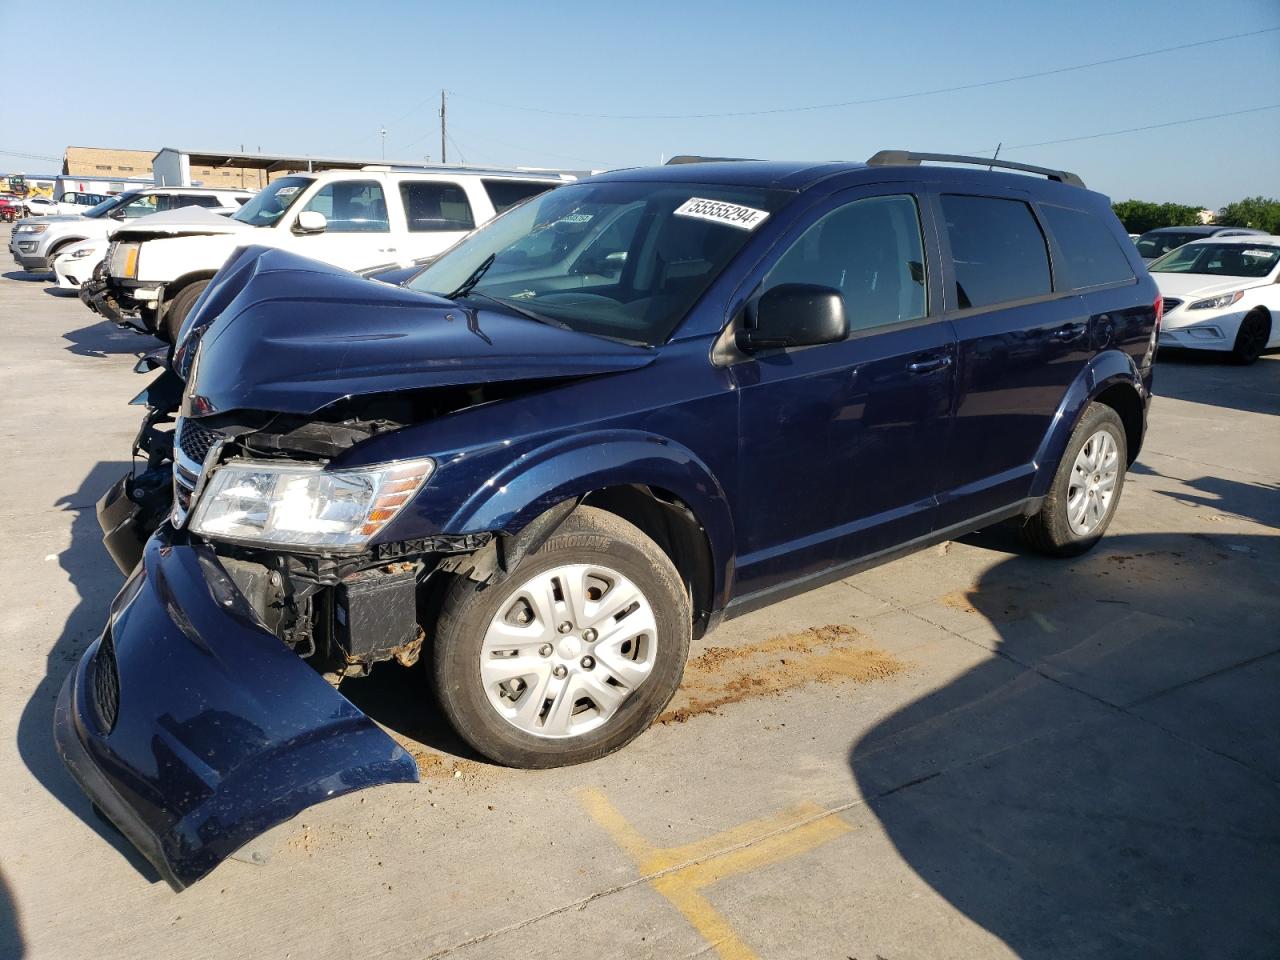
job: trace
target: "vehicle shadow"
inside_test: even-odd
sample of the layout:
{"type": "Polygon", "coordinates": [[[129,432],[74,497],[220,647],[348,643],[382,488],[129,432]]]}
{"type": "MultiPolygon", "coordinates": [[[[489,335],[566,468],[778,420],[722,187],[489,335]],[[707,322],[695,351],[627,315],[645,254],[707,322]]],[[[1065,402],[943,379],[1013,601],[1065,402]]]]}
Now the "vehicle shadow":
{"type": "Polygon", "coordinates": [[[1249,366],[1234,366],[1218,355],[1208,352],[1166,350],[1162,348],[1159,353],[1154,385],[1155,396],[1257,413],[1280,415],[1280,354],[1275,351],[1249,366]]]}
{"type": "Polygon", "coordinates": [[[17,908],[2,870],[0,870],[0,956],[9,960],[20,960],[27,955],[17,908]]]}
{"type": "Polygon", "coordinates": [[[52,726],[55,702],[63,681],[101,630],[111,601],[124,579],[102,546],[100,529],[96,517],[96,500],[131,467],[127,461],[97,463],[76,491],[57,500],[57,506],[73,514],[69,544],[57,557],[78,597],[47,657],[45,676],[36,687],[19,718],[16,741],[19,756],[32,775],[50,794],[124,855],[149,881],[159,882],[159,875],[113,827],[95,814],[90,803],[63,766],[53,741],[52,726]]]}
{"type": "Polygon", "coordinates": [[[29,282],[48,282],[50,275],[48,272],[42,273],[32,273],[21,270],[16,270],[0,274],[5,279],[29,282]]]}
{"type": "Polygon", "coordinates": [[[163,347],[163,343],[154,337],[142,335],[130,330],[122,329],[103,319],[97,319],[91,324],[63,334],[63,339],[68,342],[67,350],[77,355],[98,358],[104,358],[115,355],[131,354],[139,356],[163,347]]]}
{"type": "Polygon", "coordinates": [[[1280,609],[1273,583],[1280,572],[1280,537],[1157,534],[1108,537],[1093,553],[1069,562],[1019,554],[1007,529],[969,539],[1007,553],[942,621],[958,643],[972,642],[994,650],[978,665],[881,722],[853,746],[848,759],[859,790],[904,861],[946,901],[1024,958],[1193,957],[1273,958],[1280,939],[1280,749],[1280,637],[1274,631],[1280,609]]]}
{"type": "Polygon", "coordinates": [[[1220,513],[1266,525],[1279,526],[1280,520],[1275,506],[1280,500],[1280,483],[1240,481],[1210,475],[1206,475],[1193,479],[1172,478],[1139,461],[1134,463],[1128,472],[1174,480],[1180,488],[1189,488],[1203,495],[1194,495],[1183,491],[1155,490],[1154,492],[1183,504],[1201,506],[1220,513]]]}

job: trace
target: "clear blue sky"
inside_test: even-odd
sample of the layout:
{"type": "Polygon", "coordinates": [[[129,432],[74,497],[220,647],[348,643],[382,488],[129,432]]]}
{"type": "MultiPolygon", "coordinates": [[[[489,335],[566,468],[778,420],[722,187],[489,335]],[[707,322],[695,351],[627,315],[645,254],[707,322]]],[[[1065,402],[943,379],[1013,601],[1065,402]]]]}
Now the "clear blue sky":
{"type": "MultiPolygon", "coordinates": [[[[711,2],[413,3],[229,2],[210,4],[59,2],[47,26],[36,30],[30,5],[3,0],[0,9],[23,12],[27,38],[68,36],[0,59],[5,102],[0,150],[60,157],[66,144],[156,149],[167,146],[378,158],[383,124],[388,159],[439,159],[437,107],[440,87],[450,89],[451,160],[577,167],[648,164],[674,152],[777,158],[862,159],[884,146],[961,152],[1041,142],[1280,103],[1280,32],[1016,83],[865,106],[730,118],[621,120],[557,116],[494,105],[498,103],[587,114],[724,113],[866,98],[979,82],[1280,25],[1280,0],[1008,2],[711,2]]],[[[1280,109],[1145,132],[1006,152],[1007,158],[1070,168],[1115,199],[1137,198],[1218,205],[1245,195],[1280,196],[1280,109]]],[[[0,170],[52,171],[57,163],[0,156],[0,170]]]]}

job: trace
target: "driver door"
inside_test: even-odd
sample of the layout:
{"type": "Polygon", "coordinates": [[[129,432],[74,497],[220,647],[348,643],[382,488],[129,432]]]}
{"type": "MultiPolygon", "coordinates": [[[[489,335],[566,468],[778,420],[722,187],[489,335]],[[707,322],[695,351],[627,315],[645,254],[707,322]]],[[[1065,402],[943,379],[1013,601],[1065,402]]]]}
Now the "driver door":
{"type": "Polygon", "coordinates": [[[948,427],[954,386],[955,336],[940,314],[937,247],[923,197],[898,189],[859,188],[836,196],[809,214],[794,229],[756,288],[754,297],[781,283],[811,283],[841,291],[851,332],[844,342],[756,353],[730,367],[740,392],[737,596],[761,594],[929,534],[936,511],[935,488],[948,427]]]}

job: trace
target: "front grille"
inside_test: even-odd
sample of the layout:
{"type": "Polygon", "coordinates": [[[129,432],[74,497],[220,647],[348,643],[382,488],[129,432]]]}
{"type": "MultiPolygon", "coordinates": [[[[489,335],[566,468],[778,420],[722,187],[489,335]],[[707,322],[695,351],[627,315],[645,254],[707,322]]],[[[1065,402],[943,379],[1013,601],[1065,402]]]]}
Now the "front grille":
{"type": "Polygon", "coordinates": [[[93,704],[103,731],[108,734],[113,730],[118,716],[119,704],[119,674],[111,630],[109,626],[101,638],[98,650],[92,665],[92,690],[93,704]]]}
{"type": "Polygon", "coordinates": [[[1163,312],[1166,314],[1171,312],[1183,303],[1183,300],[1174,298],[1164,298],[1163,303],[1163,312]]]}
{"type": "Polygon", "coordinates": [[[209,451],[218,441],[223,439],[223,435],[217,431],[202,426],[185,418],[179,418],[176,427],[178,449],[190,462],[198,467],[202,465],[209,451]]]}

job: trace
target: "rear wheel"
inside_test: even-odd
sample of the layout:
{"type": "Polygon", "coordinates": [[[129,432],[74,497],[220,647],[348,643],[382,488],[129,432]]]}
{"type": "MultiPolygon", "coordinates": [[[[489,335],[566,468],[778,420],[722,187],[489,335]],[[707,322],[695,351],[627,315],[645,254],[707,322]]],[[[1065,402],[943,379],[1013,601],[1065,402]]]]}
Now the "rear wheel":
{"type": "Polygon", "coordinates": [[[1233,346],[1231,356],[1233,362],[1242,365],[1251,364],[1257,360],[1265,348],[1270,337],[1271,319],[1259,310],[1247,315],[1242,321],[1233,346]]]}
{"type": "Polygon", "coordinates": [[[164,313],[163,330],[162,338],[175,345],[184,320],[201,294],[209,284],[210,280],[200,280],[192,283],[182,289],[173,299],[164,313]]]}
{"type": "Polygon", "coordinates": [[[437,697],[455,729],[474,749],[500,764],[531,768],[555,767],[596,759],[622,747],[646,729],[667,704],[679,685],[691,640],[690,600],[669,557],[636,527],[607,512],[582,506],[502,583],[487,587],[459,577],[447,590],[436,626],[432,666],[437,697]]]}
{"type": "Polygon", "coordinates": [[[1117,508],[1127,466],[1127,447],[1123,424],[1115,410],[1103,404],[1091,403],[1073,432],[1050,489],[1038,512],[1026,520],[1021,529],[1024,540],[1040,552],[1057,556],[1074,556],[1086,552],[1101,539],[1117,508]]]}

